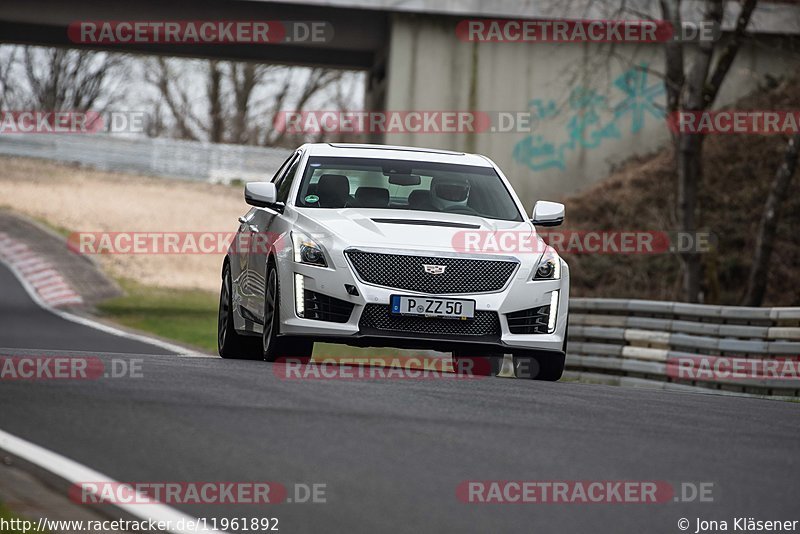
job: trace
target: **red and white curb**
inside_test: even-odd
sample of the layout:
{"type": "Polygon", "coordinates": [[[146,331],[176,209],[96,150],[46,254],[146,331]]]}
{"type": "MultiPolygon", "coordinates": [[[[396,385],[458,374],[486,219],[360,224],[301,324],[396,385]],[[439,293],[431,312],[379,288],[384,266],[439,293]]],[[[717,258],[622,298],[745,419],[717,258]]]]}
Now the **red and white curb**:
{"type": "Polygon", "coordinates": [[[183,357],[219,357],[198,352],[170,342],[123,330],[107,324],[101,323],[90,318],[77,315],[68,311],[69,307],[83,303],[83,298],[69,286],[54,266],[32,252],[26,244],[10,237],[5,232],[0,232],[0,262],[7,264],[12,272],[33,301],[42,308],[68,321],[124,338],[134,340],[156,346],[183,357]]]}
{"type": "Polygon", "coordinates": [[[41,301],[51,307],[58,307],[80,305],[84,303],[83,298],[74,290],[53,265],[30,249],[27,245],[10,237],[6,233],[0,232],[0,257],[14,270],[35,290],[41,301]]]}

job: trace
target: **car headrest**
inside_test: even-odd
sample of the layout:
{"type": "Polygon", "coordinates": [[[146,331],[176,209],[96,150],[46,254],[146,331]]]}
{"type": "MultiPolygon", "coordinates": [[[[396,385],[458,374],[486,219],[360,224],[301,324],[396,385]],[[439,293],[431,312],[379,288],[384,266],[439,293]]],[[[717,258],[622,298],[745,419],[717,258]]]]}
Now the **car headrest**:
{"type": "Polygon", "coordinates": [[[409,194],[408,201],[409,207],[412,209],[427,209],[432,208],[431,195],[430,191],[423,189],[416,189],[409,194]]]}
{"type": "Polygon", "coordinates": [[[385,208],[389,206],[390,196],[388,189],[376,187],[370,187],[362,186],[357,189],[355,196],[357,204],[361,207],[380,208],[385,208]]]}
{"type": "Polygon", "coordinates": [[[321,207],[333,207],[340,208],[345,207],[347,201],[349,197],[350,186],[348,177],[344,175],[334,174],[325,174],[320,177],[317,186],[316,195],[320,198],[319,203],[321,207]]]}

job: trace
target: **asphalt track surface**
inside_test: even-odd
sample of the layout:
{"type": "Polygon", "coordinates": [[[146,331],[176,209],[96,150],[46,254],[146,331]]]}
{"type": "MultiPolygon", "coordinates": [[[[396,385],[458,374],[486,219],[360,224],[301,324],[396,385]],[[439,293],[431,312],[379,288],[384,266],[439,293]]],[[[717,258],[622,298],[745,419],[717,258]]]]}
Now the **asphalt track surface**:
{"type": "Polygon", "coordinates": [[[0,354],[87,354],[104,358],[142,358],[142,377],[85,381],[0,381],[0,429],[57,452],[120,481],[276,481],[291,489],[295,483],[326,484],[326,503],[254,505],[175,505],[182,511],[200,517],[278,517],[280,532],[672,532],[679,533],[678,520],[688,518],[693,532],[696,518],[732,521],[737,516],[785,520],[800,519],[800,403],[643,390],[572,383],[541,383],[514,379],[303,381],[278,379],[275,364],[174,356],[147,344],[116,337],[62,319],[36,306],[7,268],[0,263],[0,354]],[[456,486],[467,480],[587,481],[623,480],[713,483],[713,502],[642,504],[466,504],[456,499],[456,486]]]}

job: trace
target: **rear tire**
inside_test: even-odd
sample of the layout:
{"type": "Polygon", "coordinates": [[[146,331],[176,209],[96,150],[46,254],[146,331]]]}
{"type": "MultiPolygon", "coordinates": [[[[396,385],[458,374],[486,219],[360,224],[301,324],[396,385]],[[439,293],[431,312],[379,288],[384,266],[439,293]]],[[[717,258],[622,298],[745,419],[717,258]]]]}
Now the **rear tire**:
{"type": "Polygon", "coordinates": [[[268,362],[273,362],[280,358],[289,357],[293,358],[310,359],[313,353],[314,342],[303,338],[293,337],[280,337],[280,294],[277,270],[274,261],[270,260],[267,269],[264,302],[264,326],[261,347],[262,358],[268,362]]]}
{"type": "Polygon", "coordinates": [[[236,331],[233,320],[232,291],[232,284],[230,267],[227,263],[224,268],[218,315],[218,352],[221,357],[227,359],[259,359],[260,353],[258,338],[254,336],[245,336],[236,331]]]}
{"type": "Polygon", "coordinates": [[[460,351],[453,351],[452,357],[452,361],[455,373],[459,374],[479,376],[497,376],[501,371],[504,355],[501,353],[483,354],[477,355],[472,351],[460,351]]]}

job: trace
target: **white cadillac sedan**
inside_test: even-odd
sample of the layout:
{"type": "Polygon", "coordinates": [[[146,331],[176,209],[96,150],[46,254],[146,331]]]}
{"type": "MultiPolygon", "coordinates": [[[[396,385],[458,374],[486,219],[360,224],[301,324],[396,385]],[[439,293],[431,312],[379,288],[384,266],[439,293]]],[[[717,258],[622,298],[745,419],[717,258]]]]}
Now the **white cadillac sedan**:
{"type": "Polygon", "coordinates": [[[451,351],[455,364],[477,358],[490,363],[487,373],[497,374],[504,355],[512,354],[516,376],[558,381],[565,366],[569,286],[569,266],[538,237],[535,226],[558,226],[564,219],[564,205],[540,200],[533,208],[531,220],[502,171],[485,156],[419,148],[376,145],[304,144],[287,159],[270,182],[247,183],[244,198],[253,208],[241,218],[238,233],[223,262],[218,327],[218,351],[223,358],[248,358],[311,357],[314,342],[451,351]]]}

